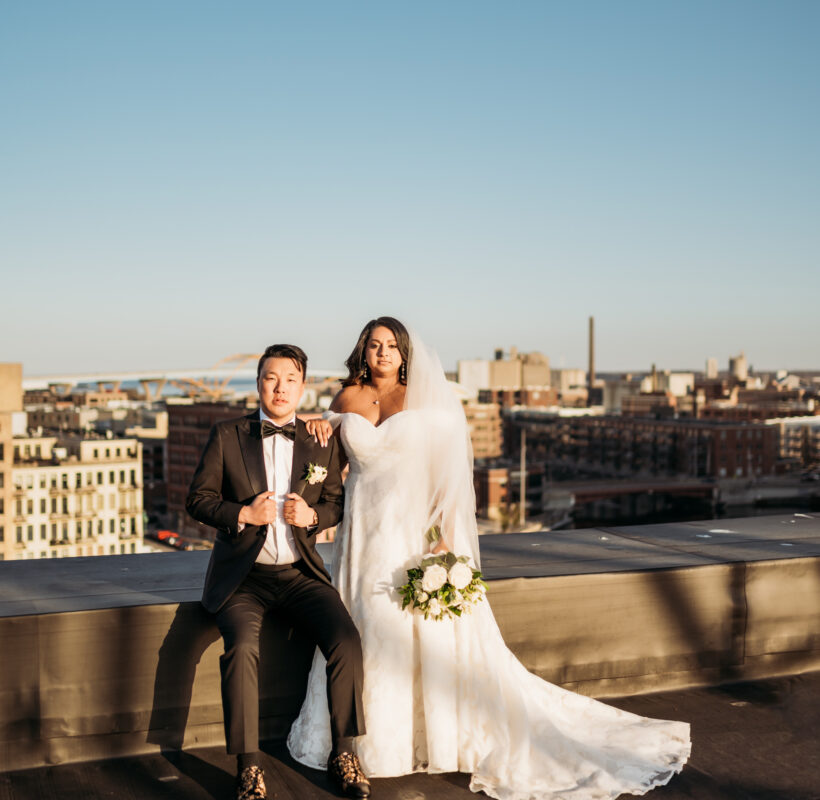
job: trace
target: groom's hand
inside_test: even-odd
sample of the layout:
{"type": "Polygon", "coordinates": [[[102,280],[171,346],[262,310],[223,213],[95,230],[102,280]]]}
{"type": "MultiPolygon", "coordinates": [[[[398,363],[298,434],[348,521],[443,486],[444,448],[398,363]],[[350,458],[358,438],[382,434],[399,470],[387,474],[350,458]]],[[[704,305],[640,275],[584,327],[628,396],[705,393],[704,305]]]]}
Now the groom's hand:
{"type": "Polygon", "coordinates": [[[293,526],[307,528],[318,524],[318,516],[314,510],[309,506],[299,494],[295,493],[289,493],[286,497],[284,505],[284,518],[287,523],[293,526]]]}
{"type": "Polygon", "coordinates": [[[251,504],[243,506],[239,514],[238,522],[241,524],[248,524],[260,526],[275,522],[276,516],[275,492],[263,492],[256,496],[251,504]]]}

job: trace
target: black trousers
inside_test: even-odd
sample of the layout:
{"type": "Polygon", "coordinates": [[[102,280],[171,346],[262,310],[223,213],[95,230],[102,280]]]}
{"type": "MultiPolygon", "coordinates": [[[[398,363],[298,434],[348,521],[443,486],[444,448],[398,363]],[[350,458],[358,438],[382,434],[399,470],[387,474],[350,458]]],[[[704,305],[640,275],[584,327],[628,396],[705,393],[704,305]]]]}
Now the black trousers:
{"type": "Polygon", "coordinates": [[[282,614],[287,621],[313,638],[327,661],[327,691],[333,743],[342,737],[355,737],[365,732],[361,694],[363,674],[361,644],[359,634],[336,590],[313,576],[298,561],[296,565],[278,566],[255,565],[245,580],[217,614],[216,621],[224,640],[225,651],[220,659],[222,696],[227,748],[229,754],[255,752],[259,745],[259,698],[258,681],[260,632],[264,615],[269,611],[282,614]]]}

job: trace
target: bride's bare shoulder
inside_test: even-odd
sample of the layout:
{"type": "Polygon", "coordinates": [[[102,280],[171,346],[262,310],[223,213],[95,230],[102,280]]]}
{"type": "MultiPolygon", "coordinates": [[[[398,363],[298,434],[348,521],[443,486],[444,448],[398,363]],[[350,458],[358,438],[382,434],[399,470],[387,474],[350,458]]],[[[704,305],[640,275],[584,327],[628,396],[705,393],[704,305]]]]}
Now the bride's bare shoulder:
{"type": "Polygon", "coordinates": [[[356,412],[366,404],[365,392],[362,386],[356,385],[351,385],[342,388],[340,392],[335,396],[330,406],[330,410],[337,413],[356,412]]]}

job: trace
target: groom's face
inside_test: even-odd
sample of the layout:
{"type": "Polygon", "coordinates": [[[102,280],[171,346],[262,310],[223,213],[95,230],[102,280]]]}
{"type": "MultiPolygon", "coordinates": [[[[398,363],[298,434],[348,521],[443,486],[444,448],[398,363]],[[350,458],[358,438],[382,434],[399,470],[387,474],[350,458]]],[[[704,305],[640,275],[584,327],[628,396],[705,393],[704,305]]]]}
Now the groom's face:
{"type": "Polygon", "coordinates": [[[284,424],[290,420],[299,404],[304,391],[304,377],[298,363],[287,357],[269,357],[264,362],[257,382],[260,404],[265,414],[277,424],[284,424]]]}

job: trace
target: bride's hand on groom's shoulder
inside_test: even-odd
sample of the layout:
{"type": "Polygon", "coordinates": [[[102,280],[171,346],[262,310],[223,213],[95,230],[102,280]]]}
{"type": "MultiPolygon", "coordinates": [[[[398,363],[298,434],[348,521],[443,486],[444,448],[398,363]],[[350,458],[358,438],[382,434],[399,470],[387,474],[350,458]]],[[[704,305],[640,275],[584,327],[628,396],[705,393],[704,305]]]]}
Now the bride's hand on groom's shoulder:
{"type": "Polygon", "coordinates": [[[306,428],[309,435],[313,436],[316,441],[323,447],[326,447],[333,432],[333,428],[329,421],[319,418],[314,418],[305,421],[306,428]]]}

